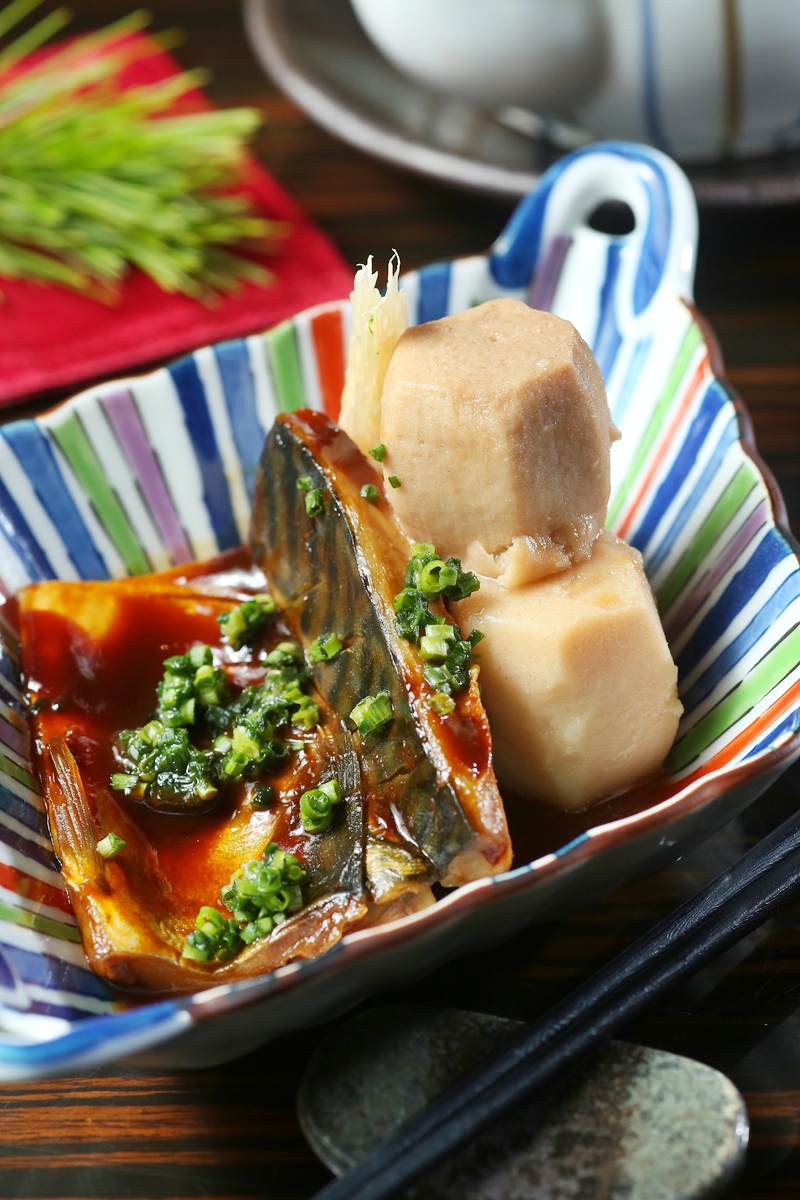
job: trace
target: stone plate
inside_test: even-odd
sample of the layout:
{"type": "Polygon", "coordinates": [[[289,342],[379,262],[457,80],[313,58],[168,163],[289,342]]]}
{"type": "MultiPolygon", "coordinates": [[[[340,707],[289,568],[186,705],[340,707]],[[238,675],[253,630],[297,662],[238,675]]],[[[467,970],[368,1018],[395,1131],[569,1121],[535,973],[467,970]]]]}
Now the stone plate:
{"type": "MultiPolygon", "coordinates": [[[[441,1164],[424,1181],[407,1190],[408,1200],[528,1200],[696,1200],[722,1194],[744,1161],[749,1122],[742,1097],[728,1078],[715,1070],[685,1057],[615,1041],[600,1056],[565,1080],[557,1096],[530,1101],[474,1139],[459,1155],[441,1164]]],[[[368,1010],[339,1025],[314,1052],[299,1088],[298,1109],[303,1130],[314,1151],[335,1174],[344,1174],[400,1126],[526,1027],[524,1023],[469,1012],[393,1006],[368,1010]]]]}

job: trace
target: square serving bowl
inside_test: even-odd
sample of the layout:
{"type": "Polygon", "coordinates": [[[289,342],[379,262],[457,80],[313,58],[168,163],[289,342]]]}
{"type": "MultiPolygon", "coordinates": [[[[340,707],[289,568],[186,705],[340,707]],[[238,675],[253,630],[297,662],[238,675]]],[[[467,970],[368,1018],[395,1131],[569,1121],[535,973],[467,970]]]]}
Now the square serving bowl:
{"type": "Polygon", "coordinates": [[[684,716],[662,780],[578,819],[545,851],[502,875],[454,890],[429,909],[385,926],[355,932],[315,961],[291,964],[259,979],[130,1008],[88,969],[58,868],[31,762],[27,721],[20,697],[14,592],[33,579],[119,578],[209,556],[247,539],[250,495],[262,443],[277,412],[307,406],[338,414],[349,329],[349,302],[327,303],[256,337],[211,346],[152,374],[91,389],[41,416],[0,426],[0,639],[0,1079],[15,1079],[77,1070],[126,1056],[161,1067],[210,1065],[236,1056],[285,1031],[329,1017],[371,992],[423,974],[451,957],[496,942],[659,863],[726,822],[761,792],[800,751],[800,565],[777,488],[755,453],[746,413],[724,380],[714,340],[691,304],[697,226],[694,200],[686,178],[669,158],[645,147],[608,142],[577,152],[558,163],[519,207],[489,254],[430,266],[406,277],[412,322],[431,320],[499,295],[520,298],[572,320],[592,347],[606,378],[612,414],[624,437],[614,448],[610,527],[641,549],[678,668],[684,716]],[[608,200],[627,204],[635,227],[624,236],[603,232],[595,215],[608,200]]]}

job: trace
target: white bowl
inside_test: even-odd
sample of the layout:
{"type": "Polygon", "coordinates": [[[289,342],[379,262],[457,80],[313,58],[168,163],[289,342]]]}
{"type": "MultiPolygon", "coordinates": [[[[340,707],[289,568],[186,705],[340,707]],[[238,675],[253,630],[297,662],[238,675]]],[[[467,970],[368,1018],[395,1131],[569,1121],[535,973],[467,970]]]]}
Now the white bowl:
{"type": "Polygon", "coordinates": [[[685,161],[737,157],[773,152],[800,145],[800,4],[795,0],[738,0],[735,5],[688,0],[468,0],[350,0],[365,30],[387,59],[412,78],[436,90],[486,106],[518,105],[535,110],[541,117],[565,119],[597,137],[627,138],[649,142],[685,161]]]}

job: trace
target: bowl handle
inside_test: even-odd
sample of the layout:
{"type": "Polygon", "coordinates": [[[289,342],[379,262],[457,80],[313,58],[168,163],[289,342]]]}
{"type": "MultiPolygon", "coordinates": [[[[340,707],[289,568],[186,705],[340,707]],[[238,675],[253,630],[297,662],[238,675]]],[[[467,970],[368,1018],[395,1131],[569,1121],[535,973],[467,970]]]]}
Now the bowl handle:
{"type": "Polygon", "coordinates": [[[545,173],[538,188],[521,202],[490,253],[490,269],[496,283],[506,289],[527,289],[532,306],[551,310],[574,321],[601,361],[612,343],[625,335],[644,336],[655,323],[664,297],[692,299],[697,239],[697,209],[691,186],[683,171],[666,155],[651,147],[621,142],[604,142],[582,148],[561,159],[545,173]],[[624,202],[632,212],[633,229],[622,236],[589,225],[589,221],[601,205],[609,201],[624,202]]]}

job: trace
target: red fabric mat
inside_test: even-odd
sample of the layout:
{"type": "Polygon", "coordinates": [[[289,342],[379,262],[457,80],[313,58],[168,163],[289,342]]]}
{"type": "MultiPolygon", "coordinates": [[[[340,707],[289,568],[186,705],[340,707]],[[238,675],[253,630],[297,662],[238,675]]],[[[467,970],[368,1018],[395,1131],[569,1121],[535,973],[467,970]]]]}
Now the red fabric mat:
{"type": "MultiPolygon", "coordinates": [[[[0,306],[0,406],[66,387],[75,387],[105,375],[126,373],[151,362],[213,342],[265,329],[308,306],[349,294],[353,275],[333,245],[265,170],[251,157],[242,184],[265,216],[290,222],[292,230],[276,250],[261,260],[276,276],[267,288],[246,284],[233,296],[220,297],[212,308],[186,297],[167,294],[142,273],[133,270],[122,286],[119,301],[111,306],[56,286],[37,286],[0,278],[3,302],[0,306]]],[[[181,69],[169,55],[159,50],[127,68],[122,77],[123,86],[158,81],[181,69]]],[[[209,107],[199,91],[191,96],[191,107],[209,107]]]]}

